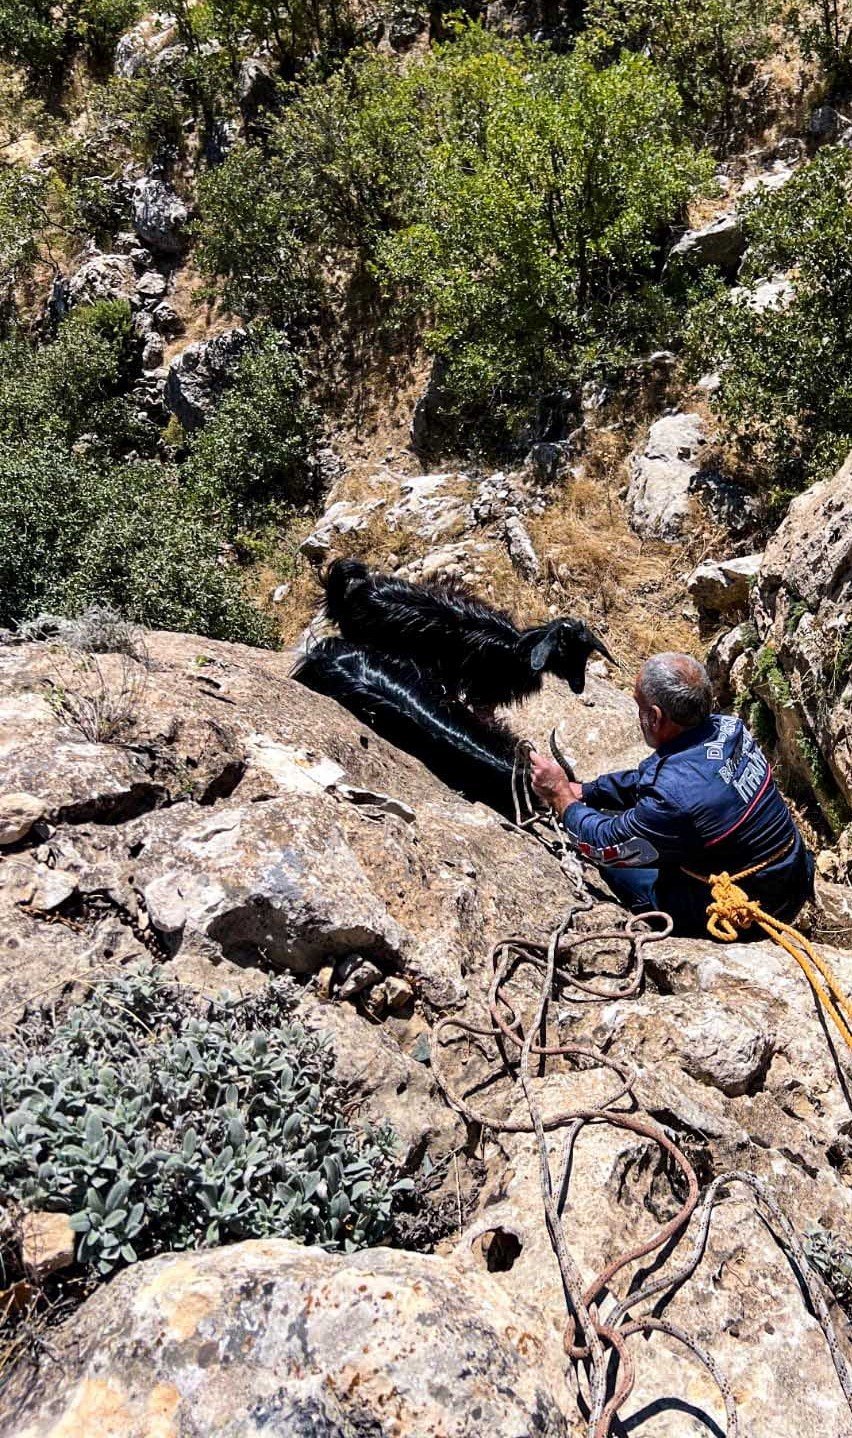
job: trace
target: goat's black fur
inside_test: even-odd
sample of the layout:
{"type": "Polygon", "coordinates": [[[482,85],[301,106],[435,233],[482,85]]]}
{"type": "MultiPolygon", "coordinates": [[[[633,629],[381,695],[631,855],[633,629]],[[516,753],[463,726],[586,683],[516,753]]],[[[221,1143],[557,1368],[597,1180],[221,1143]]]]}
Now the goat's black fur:
{"type": "Polygon", "coordinates": [[[325,575],[325,611],[346,640],[373,652],[409,660],[441,683],[448,697],[482,710],[515,703],[540,689],[545,670],[567,681],[575,693],[584,691],[586,661],[594,650],[612,659],[603,643],[582,620],[566,617],[520,631],[507,614],[486,604],[459,588],[445,583],[417,584],[373,572],[357,560],[336,560],[325,575]]]}
{"type": "Polygon", "coordinates": [[[391,742],[417,756],[449,785],[511,817],[513,811],[511,781],[516,738],[503,724],[482,722],[462,705],[448,700],[438,684],[409,661],[369,653],[339,637],[321,640],[298,662],[292,676],[311,689],[335,699],[391,742]]]}

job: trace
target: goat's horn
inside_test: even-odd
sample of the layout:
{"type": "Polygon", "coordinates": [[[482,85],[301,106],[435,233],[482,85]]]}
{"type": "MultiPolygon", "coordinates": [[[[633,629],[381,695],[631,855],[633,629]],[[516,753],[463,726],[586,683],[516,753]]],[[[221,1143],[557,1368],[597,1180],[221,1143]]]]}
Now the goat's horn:
{"type": "Polygon", "coordinates": [[[557,740],[557,731],[554,727],[549,734],[549,746],[554,757],[570,781],[576,782],[576,776],[572,765],[562,751],[557,740]]]}
{"type": "Polygon", "coordinates": [[[610,662],[623,671],[624,667],[611,653],[604,643],[597,635],[593,635],[592,644],[592,648],[600,653],[610,662]]]}

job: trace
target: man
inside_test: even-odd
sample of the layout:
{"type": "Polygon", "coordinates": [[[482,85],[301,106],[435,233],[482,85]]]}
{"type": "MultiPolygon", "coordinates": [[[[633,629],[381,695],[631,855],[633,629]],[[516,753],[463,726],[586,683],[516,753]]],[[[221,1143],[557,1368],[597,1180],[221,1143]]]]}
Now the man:
{"type": "MultiPolygon", "coordinates": [[[[686,654],[666,653],[650,658],[639,672],[634,690],[643,737],[654,753],[635,770],[609,774],[584,785],[570,782],[556,762],[537,754],[532,756],[532,785],[538,797],[553,807],[580,853],[599,866],[617,898],[636,913],[658,908],[671,914],[676,934],[704,933],[710,888],[683,870],[706,876],[724,871],[734,875],[753,866],[762,866],[740,886],[770,914],[789,922],[812,892],[813,861],[776,786],[766,757],[738,718],[712,713],[712,689],[704,666],[686,654]]],[[[747,935],[761,937],[754,926],[747,935]]]]}

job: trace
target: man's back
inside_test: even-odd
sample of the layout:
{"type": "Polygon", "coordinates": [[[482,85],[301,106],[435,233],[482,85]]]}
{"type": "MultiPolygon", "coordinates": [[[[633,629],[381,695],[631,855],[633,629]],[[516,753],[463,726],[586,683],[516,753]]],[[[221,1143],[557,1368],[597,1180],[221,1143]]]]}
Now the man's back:
{"type": "Polygon", "coordinates": [[[751,896],[767,904],[780,918],[796,914],[810,887],[809,859],[785,801],[777,790],[766,756],[740,720],[728,715],[713,715],[662,746],[635,770],[583,784],[583,801],[566,809],[565,824],[583,849],[604,866],[623,867],[650,866],[660,869],[655,891],[658,906],[672,913],[681,932],[701,930],[708,889],[682,871],[687,868],[704,875],[765,865],[746,885],[751,896]]]}

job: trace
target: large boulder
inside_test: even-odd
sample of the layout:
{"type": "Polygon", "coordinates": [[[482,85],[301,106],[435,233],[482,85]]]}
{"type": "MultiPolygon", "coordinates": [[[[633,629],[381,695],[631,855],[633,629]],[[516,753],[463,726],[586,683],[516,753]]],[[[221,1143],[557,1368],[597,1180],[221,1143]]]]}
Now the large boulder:
{"type": "Polygon", "coordinates": [[[248,333],[240,327],[233,327],[208,340],[192,343],[175,356],[168,369],[163,396],[166,406],[177,418],[185,430],[190,431],[200,428],[212,412],[225,391],[248,344],[248,333]]]}
{"type": "Polygon", "coordinates": [[[758,553],[715,561],[706,561],[694,568],[687,581],[687,591],[701,614],[715,616],[746,609],[751,586],[758,572],[762,556],[758,553]]]}
{"type": "Polygon", "coordinates": [[[68,282],[68,299],[71,304],[90,305],[101,300],[124,299],[130,301],[134,296],[137,285],[136,271],[131,257],[123,254],[96,254],[85,260],[68,282]]]}
{"type": "Polygon", "coordinates": [[[791,502],[787,515],[766,548],[753,593],[752,616],[763,648],[755,666],[761,682],[761,698],[772,708],[784,760],[815,791],[832,823],[840,823],[852,808],[852,455],[834,477],[813,486],[791,502]]]}
{"type": "Polygon", "coordinates": [[[155,176],[143,176],[132,188],[132,209],[134,228],[140,239],[153,250],[164,255],[177,255],[183,250],[185,228],[189,215],[186,204],[165,181],[155,176]]]}
{"type": "Polygon", "coordinates": [[[631,526],[641,537],[674,542],[684,537],[692,511],[691,493],[701,467],[701,454],[708,441],[704,421],[697,413],[674,413],[652,423],[645,445],[632,455],[629,462],[630,480],[627,495],[627,508],[631,526]]]}
{"type": "Polygon", "coordinates": [[[126,1272],[93,1298],[60,1337],[55,1352],[63,1374],[42,1384],[0,1428],[7,1438],[43,1438],[60,1433],[120,1434],[125,1438],[216,1433],[224,1438],[363,1438],[395,1433],[432,1438],[568,1438],[572,1430],[557,1397],[562,1382],[558,1367],[543,1370],[541,1345],[533,1335],[535,1319],[525,1304],[517,1304],[484,1276],[461,1272],[450,1260],[379,1249],[345,1258],[272,1238],[212,1252],[155,1259],[126,1272]]]}
{"type": "MultiPolygon", "coordinates": [[[[441,1102],[430,1061],[430,1030],[441,1013],[482,1026],[494,942],[510,933],[544,939],[576,897],[556,855],[482,805],[472,805],[336,705],[287,679],[290,657],[183,635],[148,634],[145,659],[101,654],[97,682],[107,697],[134,678],[130,727],[121,746],[83,733],[46,700],[50,683],[69,695],[94,675],[42,643],[0,647],[0,752],[12,826],[0,869],[0,1012],[4,1026],[127,962],[154,954],[175,980],[206,992],[254,990],[270,969],[296,972],[306,1021],[331,1033],[337,1073],[356,1088],[361,1121],[391,1120],[414,1172],[425,1152],[445,1172],[454,1236],[442,1258],[382,1250],[344,1259],[275,1240],[152,1260],[120,1275],[50,1337],[35,1385],[22,1364],[0,1432],[22,1438],[67,1432],[260,1434],[571,1435],[583,1433],[576,1379],[563,1354],[564,1296],[543,1221],[537,1148],[527,1135],[482,1132],[441,1102]],[[344,969],[383,974],[386,991],[413,995],[406,1011],[368,1007],[362,990],[347,997],[327,980],[344,969]]],[[[552,1016],[565,1040],[597,1044],[634,1074],[638,1108],[657,1117],[695,1163],[702,1185],[733,1166],[755,1173],[783,1205],[797,1231],[849,1232],[852,1152],[844,1087],[802,972],[780,947],[675,939],[653,945],[638,997],[574,1001],[566,990],[552,1016]]],[[[747,1431],[800,1438],[818,1393],[821,1432],[852,1438],[826,1344],[778,1250],[737,1188],[714,1215],[705,1261],[665,1311],[708,1349],[732,1384],[747,1431]]],[[[566,1242],[584,1278],[668,1220],[684,1193],[651,1142],[599,1123],[582,1133],[574,1153],[566,1214],[566,1242]]],[[[555,722],[582,778],[639,758],[633,702],[595,675],[580,698],[552,679],[511,721],[541,747],[555,722]]],[[[655,1438],[683,1438],[684,1407],[706,1426],[719,1420],[719,1395],[687,1354],[662,1336],[632,1341],[638,1384],[623,1414],[625,1425],[653,1404],[655,1438]]],[[[474,1034],[446,1045],[441,1068],[474,1107],[521,1116],[520,1092],[493,1079],[498,1055],[474,1034]]],[[[612,1075],[584,1061],[581,1068],[559,1063],[532,1079],[545,1106],[595,1106],[612,1090],[612,1075]]],[[[575,962],[577,975],[623,972],[624,950],[603,935],[575,962]]],[[[852,953],[826,951],[843,991],[852,992],[852,953]]],[[[600,928],[625,922],[615,906],[598,904],[587,922],[600,928]]],[[[518,1004],[531,1001],[530,980],[519,979],[518,1004]]],[[[553,1133],[549,1151],[557,1165],[563,1134],[553,1133]]],[[[841,1312],[835,1310],[843,1352],[849,1339],[841,1312]]],[[[627,1275],[609,1285],[623,1297],[627,1275]]]]}
{"type": "Polygon", "coordinates": [[[701,228],[689,230],[679,239],[670,252],[669,263],[673,260],[687,261],[691,264],[716,268],[731,276],[735,273],[745,251],[746,241],[741,219],[735,212],[726,212],[701,228]]]}

